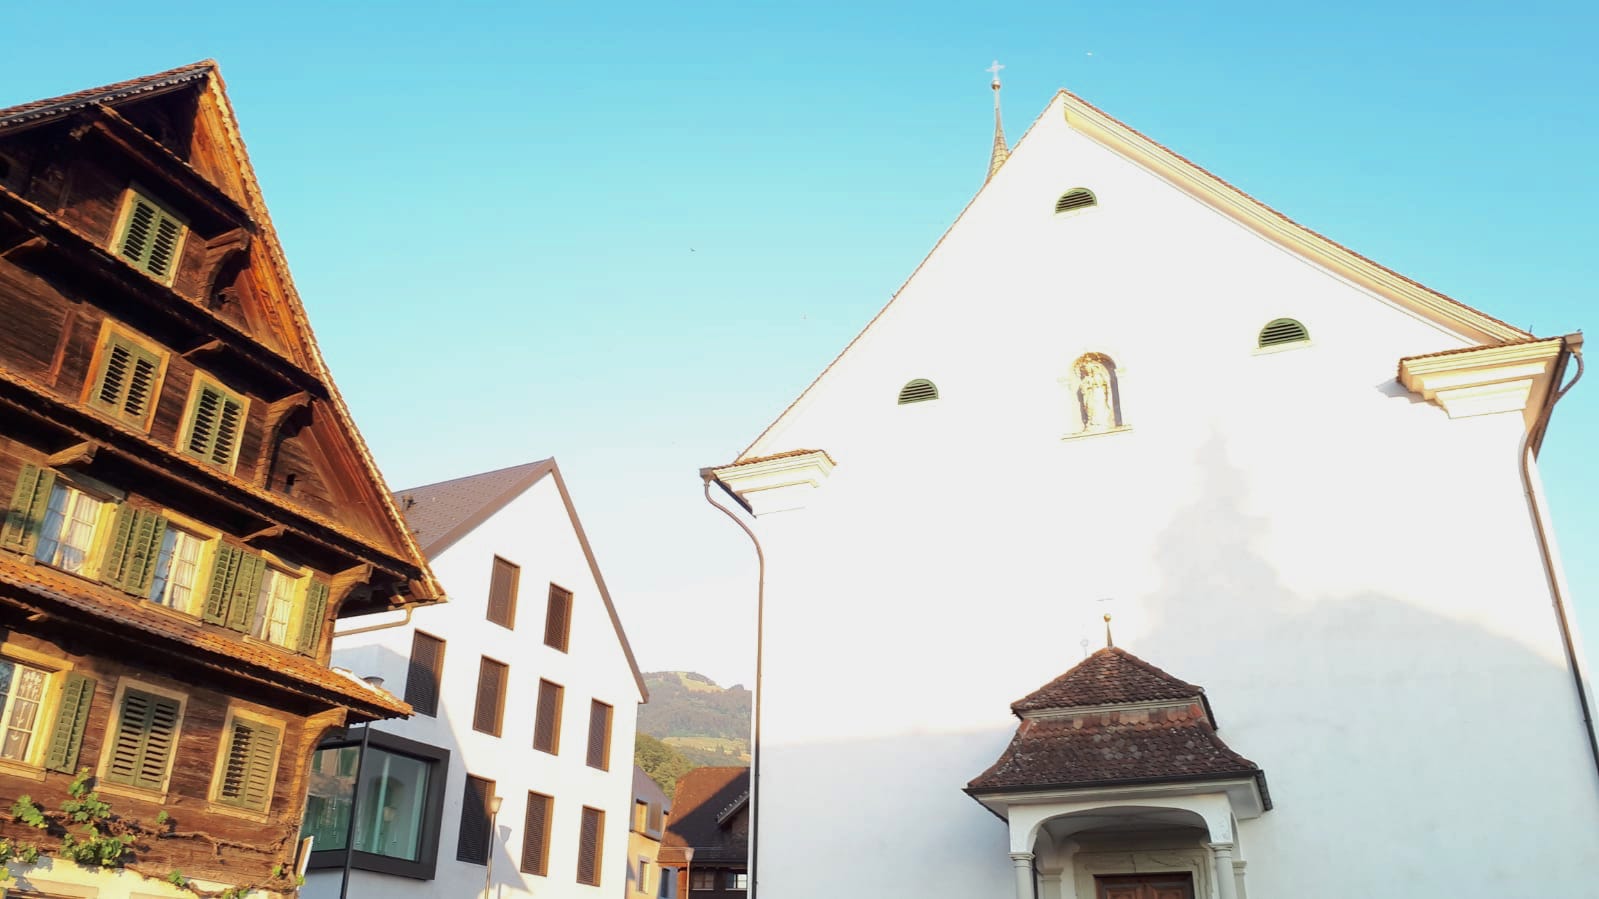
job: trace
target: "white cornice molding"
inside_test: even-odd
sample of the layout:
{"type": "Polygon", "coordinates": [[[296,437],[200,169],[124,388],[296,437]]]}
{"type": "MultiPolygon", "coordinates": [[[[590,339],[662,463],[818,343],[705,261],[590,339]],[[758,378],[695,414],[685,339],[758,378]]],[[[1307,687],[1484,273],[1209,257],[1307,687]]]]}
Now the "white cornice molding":
{"type": "Polygon", "coordinates": [[[1452,419],[1503,412],[1520,411],[1527,426],[1531,427],[1538,417],[1548,393],[1564,344],[1563,337],[1478,348],[1400,359],[1399,380],[1404,387],[1443,408],[1452,419]]]}
{"type": "Polygon", "coordinates": [[[1131,800],[1144,805],[1158,805],[1159,800],[1180,797],[1224,796],[1237,820],[1247,820],[1260,817],[1267,810],[1256,777],[1245,777],[1115,786],[1066,787],[1049,790],[980,792],[972,795],[981,803],[999,816],[1009,819],[1010,808],[1062,805],[1114,807],[1131,800]]]}
{"type": "Polygon", "coordinates": [[[759,516],[770,513],[805,508],[813,491],[826,482],[834,467],[834,462],[824,450],[811,450],[786,453],[744,461],[711,470],[717,480],[737,496],[754,515],[759,516]]]}

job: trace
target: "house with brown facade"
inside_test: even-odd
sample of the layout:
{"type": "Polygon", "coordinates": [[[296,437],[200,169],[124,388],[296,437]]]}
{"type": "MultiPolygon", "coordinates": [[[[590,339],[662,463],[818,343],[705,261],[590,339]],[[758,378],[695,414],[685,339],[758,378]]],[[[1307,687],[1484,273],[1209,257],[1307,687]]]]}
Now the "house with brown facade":
{"type": "Polygon", "coordinates": [[[405,701],[328,666],[335,623],[348,617],[442,601],[443,594],[393,502],[319,352],[253,172],[217,66],[208,62],[0,111],[0,504],[0,807],[18,806],[0,824],[11,896],[154,897],[293,894],[304,857],[301,820],[312,753],[325,736],[349,725],[411,714],[405,701]]]}
{"type": "Polygon", "coordinates": [[[676,896],[686,899],[739,898],[748,892],[750,769],[743,767],[701,767],[688,772],[678,781],[673,798],[673,812],[664,833],[658,857],[660,866],[673,868],[678,872],[676,896]]]}

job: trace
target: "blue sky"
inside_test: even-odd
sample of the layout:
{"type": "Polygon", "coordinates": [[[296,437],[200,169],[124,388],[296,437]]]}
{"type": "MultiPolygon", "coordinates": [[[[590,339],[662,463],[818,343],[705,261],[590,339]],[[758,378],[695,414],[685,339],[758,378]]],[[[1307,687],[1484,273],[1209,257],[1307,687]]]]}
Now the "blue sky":
{"type": "MultiPolygon", "coordinates": [[[[744,634],[753,564],[743,536],[702,502],[696,469],[730,459],[816,374],[897,288],[980,184],[991,138],[987,63],[1005,62],[1007,131],[1015,140],[1058,87],[1067,87],[1294,218],[1439,290],[1543,335],[1593,324],[1599,143],[1593,4],[1351,3],[1338,4],[1018,3],[419,4],[393,3],[175,7],[20,4],[8,11],[2,106],[214,57],[219,60],[296,278],[335,374],[395,488],[550,456],[559,457],[644,667],[694,667],[726,683],[747,677],[751,657],[744,634]]],[[[1584,630],[1599,635],[1599,480],[1588,447],[1599,439],[1599,376],[1561,403],[1542,462],[1584,630]]]]}

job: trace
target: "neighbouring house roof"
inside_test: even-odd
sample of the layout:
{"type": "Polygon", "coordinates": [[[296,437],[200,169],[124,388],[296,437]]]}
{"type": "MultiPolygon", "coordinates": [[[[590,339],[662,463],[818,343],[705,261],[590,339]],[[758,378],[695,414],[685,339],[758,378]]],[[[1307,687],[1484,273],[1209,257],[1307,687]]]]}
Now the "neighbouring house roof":
{"type": "Polygon", "coordinates": [[[750,787],[750,770],[745,767],[702,767],[690,771],[679,780],[675,790],[673,812],[662,840],[659,861],[666,865],[699,864],[711,862],[724,866],[743,866],[747,859],[748,845],[746,828],[738,826],[740,817],[747,814],[747,803],[750,787]],[[693,850],[691,860],[686,852],[687,848],[693,850]]]}
{"type": "Polygon", "coordinates": [[[431,561],[547,476],[552,477],[639,690],[641,701],[648,701],[648,689],[590,544],[555,459],[548,459],[397,491],[394,498],[415,539],[431,561]]]}
{"type": "Polygon", "coordinates": [[[1107,646],[1011,707],[1022,719],[1011,741],[997,761],[967,785],[973,795],[1001,792],[1053,790],[1249,777],[1256,779],[1265,807],[1271,807],[1262,770],[1255,763],[1233,751],[1218,735],[1203,688],[1179,679],[1123,649],[1107,646]]]}
{"type": "Polygon", "coordinates": [[[672,799],[666,796],[665,791],[639,766],[635,765],[633,769],[633,794],[635,801],[642,801],[660,806],[664,812],[671,812],[672,799]]]}

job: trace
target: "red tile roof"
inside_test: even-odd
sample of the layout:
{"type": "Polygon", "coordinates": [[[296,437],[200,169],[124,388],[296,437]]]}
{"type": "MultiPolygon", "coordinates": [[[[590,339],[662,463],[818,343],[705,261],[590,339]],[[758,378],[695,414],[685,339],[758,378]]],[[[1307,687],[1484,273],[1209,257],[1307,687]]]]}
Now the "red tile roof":
{"type": "Polygon", "coordinates": [[[740,817],[747,815],[747,807],[720,821],[724,813],[748,797],[750,786],[750,769],[743,767],[702,767],[690,771],[678,781],[673,798],[673,811],[662,839],[661,864],[681,864],[687,861],[684,849],[693,848],[692,864],[713,862],[742,867],[747,859],[747,829],[737,825],[740,817]]]}
{"type": "Polygon", "coordinates": [[[1203,689],[1183,681],[1118,647],[1107,647],[1096,652],[1045,686],[1012,704],[1012,710],[1019,714],[1023,712],[1125,703],[1196,698],[1203,696],[1203,689]]]}

